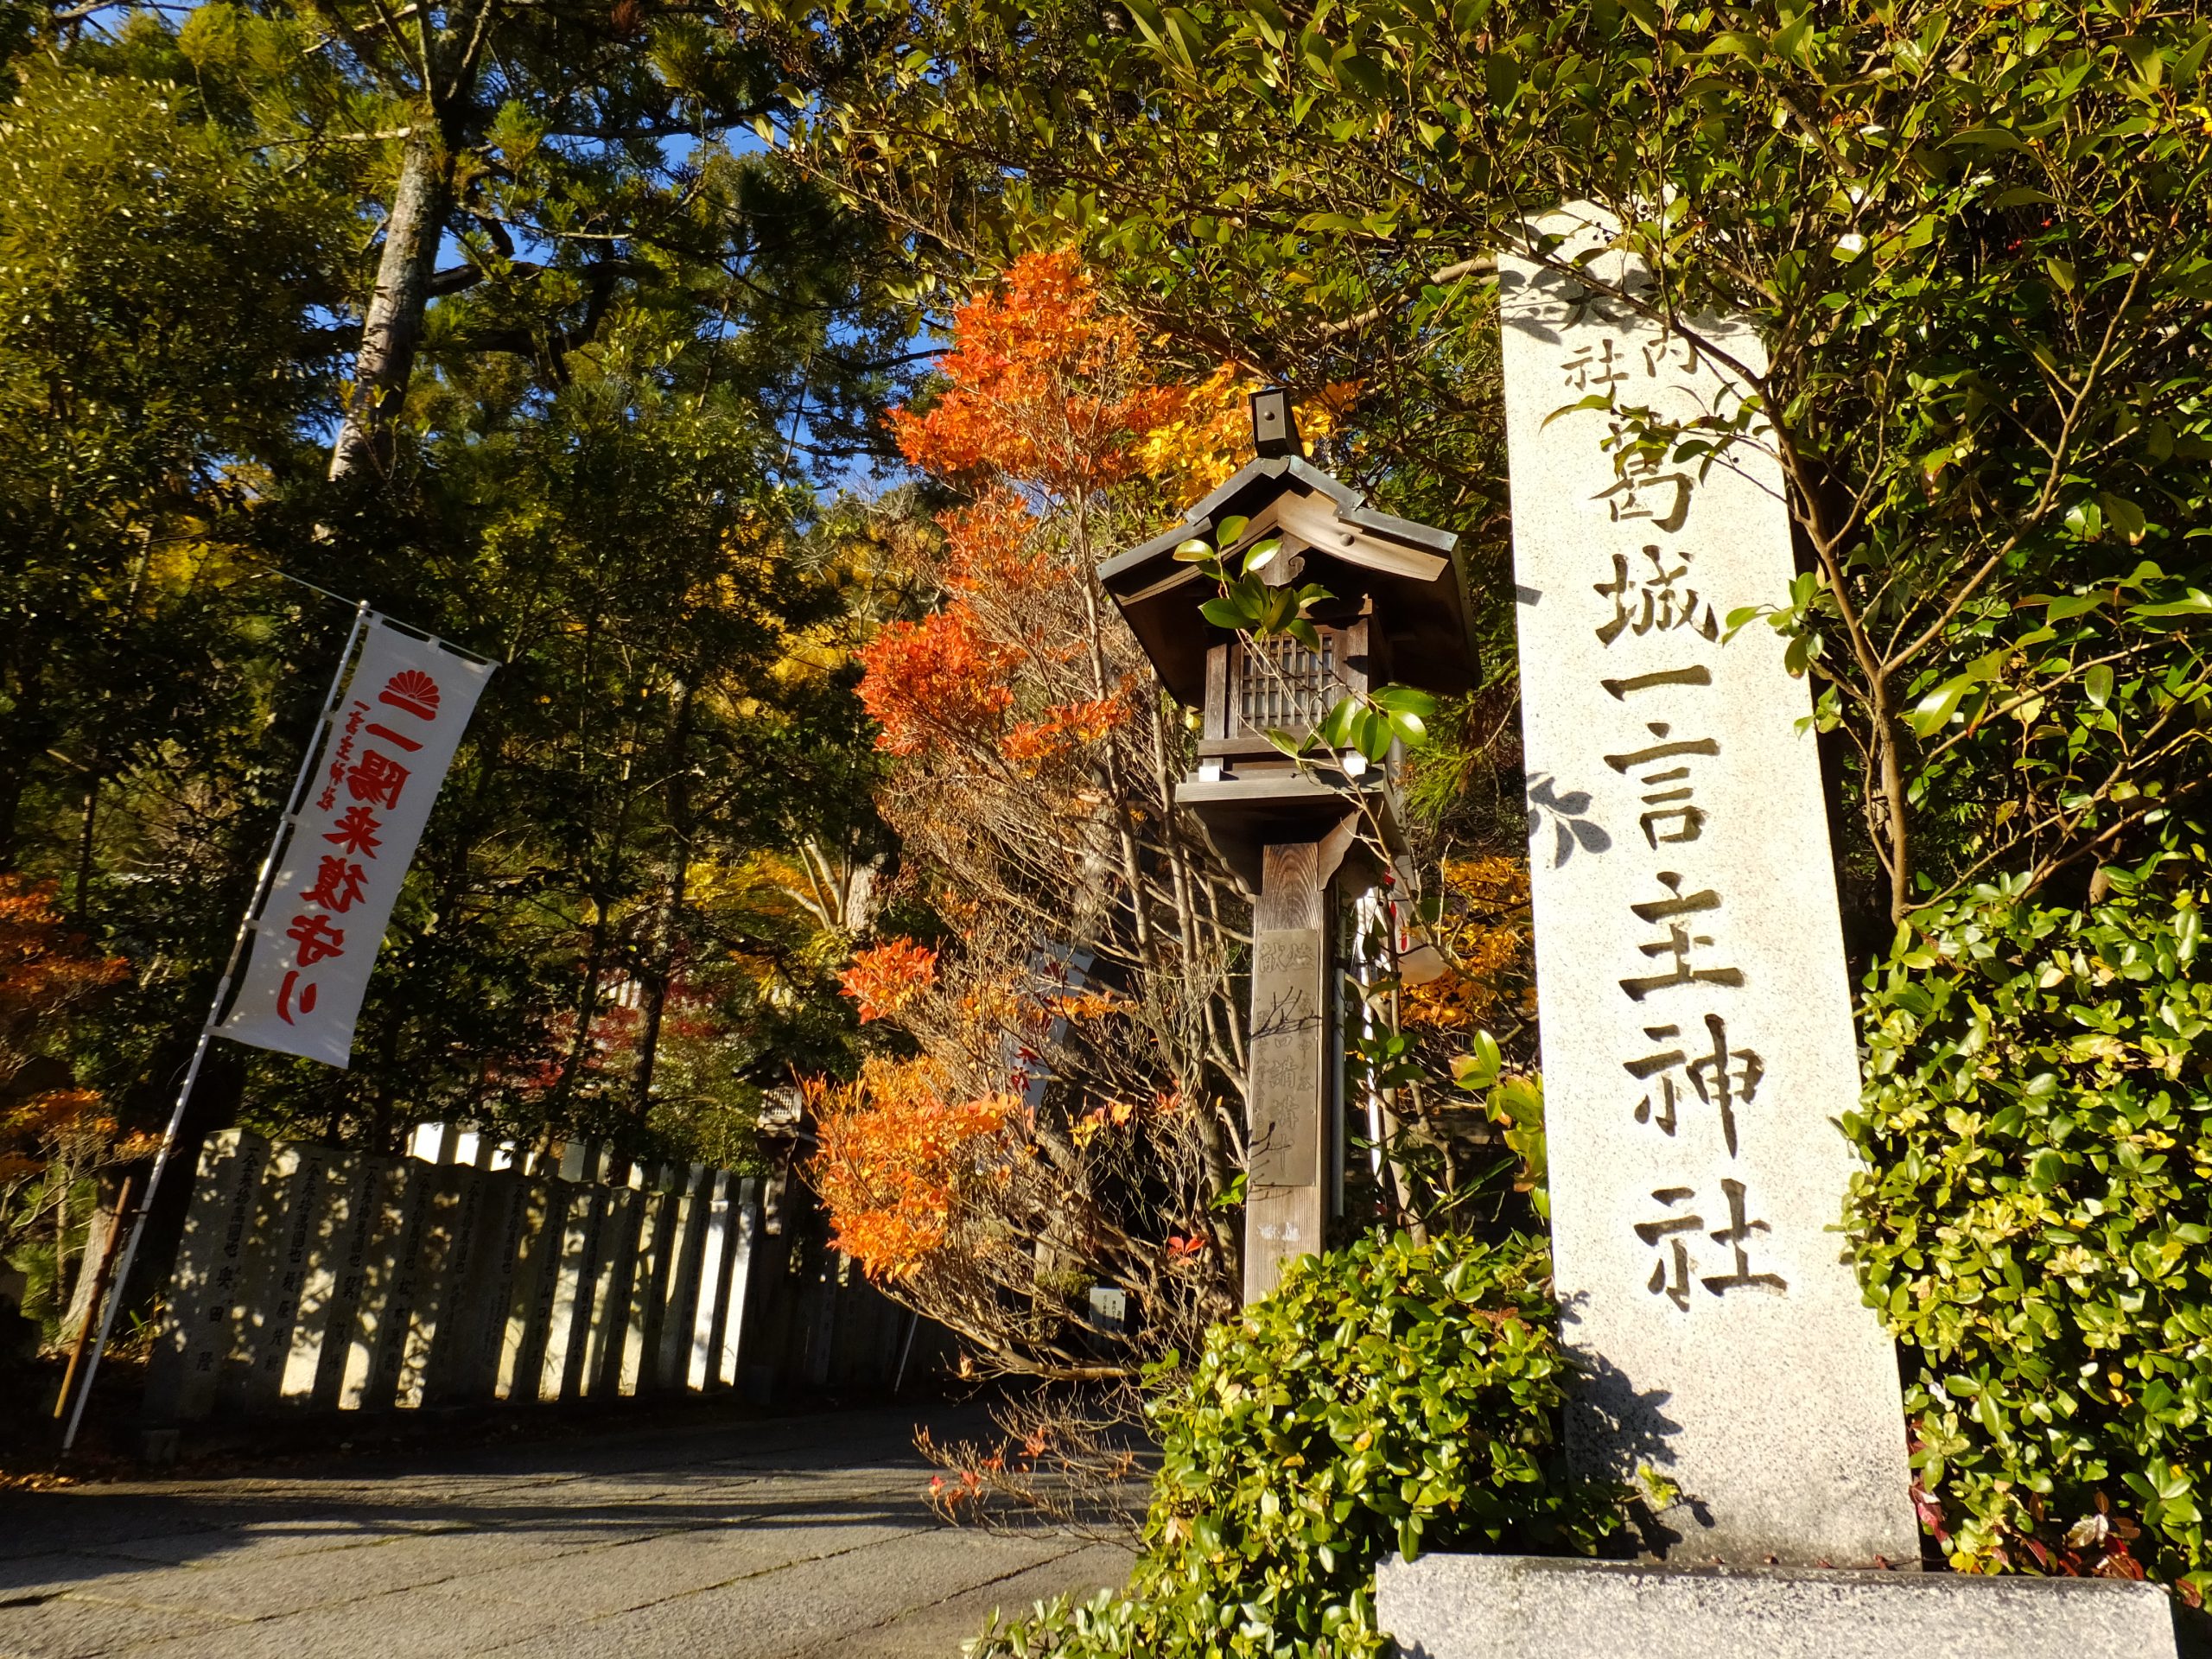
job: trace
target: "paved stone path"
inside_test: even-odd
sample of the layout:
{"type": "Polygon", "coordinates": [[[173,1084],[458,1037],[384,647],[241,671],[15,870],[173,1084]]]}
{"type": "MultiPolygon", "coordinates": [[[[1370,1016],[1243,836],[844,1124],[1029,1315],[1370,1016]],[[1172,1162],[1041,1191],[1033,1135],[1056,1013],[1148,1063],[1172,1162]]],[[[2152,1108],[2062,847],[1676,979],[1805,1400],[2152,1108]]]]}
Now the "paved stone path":
{"type": "Polygon", "coordinates": [[[942,1526],[919,1497],[928,1473],[910,1444],[916,1411],[905,1408],[621,1434],[549,1446],[511,1446],[366,1472],[359,1465],[318,1476],[105,1484],[0,1497],[0,1655],[57,1659],[125,1653],[136,1659],[417,1659],[495,1653],[507,1659],[668,1655],[677,1659],[953,1659],[997,1606],[1012,1611],[1058,1592],[1122,1581],[1130,1559],[1122,1549],[1054,1533],[1004,1536],[942,1526]]]}

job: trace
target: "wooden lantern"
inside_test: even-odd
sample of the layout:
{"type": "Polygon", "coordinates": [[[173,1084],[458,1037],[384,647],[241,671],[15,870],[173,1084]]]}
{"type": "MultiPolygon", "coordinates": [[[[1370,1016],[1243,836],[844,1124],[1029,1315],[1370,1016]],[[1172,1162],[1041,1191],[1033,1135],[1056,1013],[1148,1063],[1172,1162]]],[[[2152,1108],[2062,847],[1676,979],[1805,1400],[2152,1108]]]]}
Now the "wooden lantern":
{"type": "Polygon", "coordinates": [[[1397,750],[1378,768],[1355,753],[1319,767],[1286,754],[1271,733],[1306,740],[1339,700],[1393,682],[1444,695],[1473,687],[1478,664],[1452,533],[1386,514],[1304,458],[1287,392],[1274,389],[1254,396],[1255,458],[1165,533],[1102,564],[1098,575],[1172,695],[1200,712],[1197,773],[1177,788],[1175,802],[1197,819],[1224,861],[1254,897],[1245,1284],[1248,1302],[1270,1292],[1287,1259],[1325,1247],[1327,1219],[1340,1205],[1344,1122],[1339,918],[1346,903],[1362,904],[1401,849],[1394,785],[1397,750]],[[1173,555],[1186,539],[1205,537],[1231,560],[1269,536],[1282,542],[1263,574],[1270,583],[1318,584],[1332,596],[1313,613],[1320,649],[1280,638],[1257,640],[1210,623],[1199,608],[1217,592],[1212,577],[1173,555]],[[1220,546],[1221,529],[1240,518],[1232,543],[1220,546]]]}

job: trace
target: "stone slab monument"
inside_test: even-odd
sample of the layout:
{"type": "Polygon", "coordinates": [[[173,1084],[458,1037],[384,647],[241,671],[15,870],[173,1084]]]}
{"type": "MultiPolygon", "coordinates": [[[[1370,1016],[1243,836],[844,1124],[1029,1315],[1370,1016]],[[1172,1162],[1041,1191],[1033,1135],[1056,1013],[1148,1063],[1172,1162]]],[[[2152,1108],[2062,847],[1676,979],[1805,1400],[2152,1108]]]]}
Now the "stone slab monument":
{"type": "Polygon", "coordinates": [[[1795,569],[1780,465],[1754,442],[1703,467],[1637,448],[1627,410],[1679,422],[1742,412],[1740,372],[1764,372],[1762,342],[1746,325],[1708,317],[1672,332],[1637,308],[1650,284],[1601,213],[1583,207],[1541,220],[1548,257],[1501,257],[1499,271],[1555,1280],[1565,1340],[1584,1370],[1567,1423],[1569,1461],[1584,1476],[1630,1483],[1648,1469],[1681,1493],[1645,1531],[1643,1564],[1450,1555],[1382,1567],[1377,1613],[1409,1656],[1774,1654],[1888,1659],[1906,1641],[1936,1652],[2145,1658],[2173,1653],[2171,1615],[2158,1587],[2096,1580],[2038,1585],[1922,1573],[1895,1348],[1860,1294],[1837,1230],[1852,1160],[1835,1122],[1859,1097],[1855,1040],[1808,688],[1786,674],[1777,638],[1762,625],[1727,637],[1729,612],[1783,597],[1795,569]]]}

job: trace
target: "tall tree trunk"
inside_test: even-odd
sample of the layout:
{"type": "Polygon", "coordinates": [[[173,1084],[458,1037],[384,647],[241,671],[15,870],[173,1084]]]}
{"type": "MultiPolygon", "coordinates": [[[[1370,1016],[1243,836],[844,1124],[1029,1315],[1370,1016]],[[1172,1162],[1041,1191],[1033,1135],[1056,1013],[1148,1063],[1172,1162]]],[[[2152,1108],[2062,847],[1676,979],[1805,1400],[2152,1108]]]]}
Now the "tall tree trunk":
{"type": "Polygon", "coordinates": [[[688,883],[689,835],[679,836],[670,855],[667,897],[645,973],[638,1056],[632,1078],[631,1111],[637,1123],[645,1123],[649,1109],[658,1052],[671,982],[680,914],[688,883]]]}
{"type": "Polygon", "coordinates": [[[376,284],[365,321],[351,396],[327,473],[334,482],[365,467],[385,468],[391,462],[390,429],[405,394],[422,330],[430,281],[452,187],[451,161],[425,120],[405,143],[399,180],[388,218],[376,284]]]}
{"type": "Polygon", "coordinates": [[[594,896],[594,917],[575,1013],[575,1030],[561,1072],[549,1093],[555,1106],[554,1116],[563,1115],[590,1051],[592,1031],[599,1005],[601,984],[612,938],[611,911],[613,900],[594,896]]]}

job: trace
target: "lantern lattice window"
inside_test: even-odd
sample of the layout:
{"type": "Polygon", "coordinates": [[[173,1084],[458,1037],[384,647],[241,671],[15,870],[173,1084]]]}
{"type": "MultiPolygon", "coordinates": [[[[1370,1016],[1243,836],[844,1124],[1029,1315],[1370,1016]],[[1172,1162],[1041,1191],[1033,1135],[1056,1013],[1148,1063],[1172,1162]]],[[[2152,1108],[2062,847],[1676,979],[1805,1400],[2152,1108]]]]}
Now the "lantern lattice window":
{"type": "Polygon", "coordinates": [[[1261,735],[1272,728],[1302,733],[1319,725],[1341,694],[1336,674],[1336,638],[1325,632],[1319,653],[1313,652],[1294,639],[1279,637],[1245,643],[1235,655],[1235,702],[1238,727],[1242,731],[1261,735]]]}

